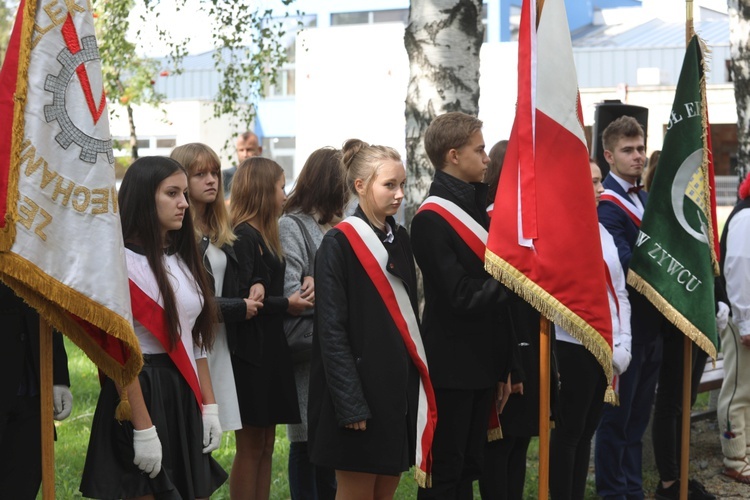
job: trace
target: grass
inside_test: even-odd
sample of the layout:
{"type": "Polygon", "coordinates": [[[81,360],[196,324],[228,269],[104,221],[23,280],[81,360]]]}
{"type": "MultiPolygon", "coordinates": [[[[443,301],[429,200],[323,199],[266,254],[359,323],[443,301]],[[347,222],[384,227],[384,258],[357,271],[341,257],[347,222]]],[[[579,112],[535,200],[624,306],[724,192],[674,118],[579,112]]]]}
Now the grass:
{"type": "MultiPolygon", "coordinates": [[[[86,453],[91,425],[99,391],[99,385],[96,367],[75,345],[66,338],[66,347],[68,354],[74,405],[72,415],[64,421],[56,423],[58,439],[55,445],[55,482],[56,498],[82,498],[78,490],[86,453]]],[[[287,473],[287,463],[289,451],[289,443],[286,438],[286,426],[277,426],[272,474],[271,500],[285,500],[290,498],[287,473]]],[[[537,499],[538,483],[538,462],[539,444],[537,438],[533,438],[528,451],[525,499],[537,499]]],[[[234,454],[234,433],[225,432],[221,447],[213,453],[214,457],[229,473],[234,454]]],[[[403,473],[395,496],[396,500],[411,500],[416,498],[417,485],[411,473],[403,473]]],[[[228,484],[224,484],[211,498],[220,500],[229,499],[229,491],[228,484]]],[[[596,498],[592,474],[590,474],[585,498],[596,498]]],[[[707,406],[707,394],[700,394],[696,407],[707,406]]],[[[650,488],[656,479],[644,473],[644,481],[650,488]]],[[[474,498],[480,498],[476,484],[474,498]]]]}

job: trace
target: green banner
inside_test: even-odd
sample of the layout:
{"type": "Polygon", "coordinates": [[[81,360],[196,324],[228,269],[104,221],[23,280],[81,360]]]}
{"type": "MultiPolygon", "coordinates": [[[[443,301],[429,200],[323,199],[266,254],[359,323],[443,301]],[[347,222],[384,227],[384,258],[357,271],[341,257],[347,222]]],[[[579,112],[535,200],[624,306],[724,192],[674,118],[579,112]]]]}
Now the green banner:
{"type": "Polygon", "coordinates": [[[714,276],[718,270],[715,246],[715,198],[711,190],[713,174],[705,96],[703,46],[697,36],[693,36],[686,52],[662,149],[632,256],[627,282],[646,296],[668,319],[712,357],[716,357],[717,334],[715,317],[714,276]]]}

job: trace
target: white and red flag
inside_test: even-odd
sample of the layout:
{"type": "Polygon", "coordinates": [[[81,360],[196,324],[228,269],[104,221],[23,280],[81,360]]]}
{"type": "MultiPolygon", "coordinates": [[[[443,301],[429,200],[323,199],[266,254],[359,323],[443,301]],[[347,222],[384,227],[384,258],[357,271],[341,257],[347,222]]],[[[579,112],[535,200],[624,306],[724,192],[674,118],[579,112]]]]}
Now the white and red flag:
{"type": "Polygon", "coordinates": [[[0,278],[39,312],[42,317],[80,346],[104,373],[120,384],[126,385],[137,375],[142,364],[138,343],[133,331],[128,281],[118,208],[111,139],[102,80],[101,66],[90,3],[70,2],[45,5],[39,0],[21,1],[0,78],[0,278]]]}
{"type": "MultiPolygon", "coordinates": [[[[521,296],[552,322],[562,327],[583,344],[598,360],[609,382],[612,378],[612,320],[608,302],[605,265],[603,261],[588,153],[584,132],[570,34],[563,0],[546,0],[537,26],[536,2],[524,0],[519,35],[517,111],[499,183],[489,232],[485,264],[488,271],[521,296]]],[[[614,396],[608,391],[608,400],[614,396]]]]}

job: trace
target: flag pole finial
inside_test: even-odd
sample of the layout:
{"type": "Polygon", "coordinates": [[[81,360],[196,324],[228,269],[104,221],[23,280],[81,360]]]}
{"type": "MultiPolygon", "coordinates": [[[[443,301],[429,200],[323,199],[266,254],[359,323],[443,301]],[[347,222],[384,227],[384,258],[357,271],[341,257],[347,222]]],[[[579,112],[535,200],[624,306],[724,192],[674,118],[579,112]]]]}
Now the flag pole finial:
{"type": "Polygon", "coordinates": [[[686,0],[686,46],[688,45],[691,39],[695,32],[694,30],[693,13],[693,0],[686,0]]]}

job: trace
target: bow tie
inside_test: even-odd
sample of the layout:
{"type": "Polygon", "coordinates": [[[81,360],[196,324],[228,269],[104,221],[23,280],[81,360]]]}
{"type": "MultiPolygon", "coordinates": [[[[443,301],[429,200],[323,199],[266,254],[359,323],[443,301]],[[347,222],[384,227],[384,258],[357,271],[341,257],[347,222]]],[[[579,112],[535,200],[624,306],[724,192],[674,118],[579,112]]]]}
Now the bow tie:
{"type": "Polygon", "coordinates": [[[631,186],[627,191],[628,194],[637,194],[643,187],[643,185],[637,185],[635,186],[631,186]]]}

